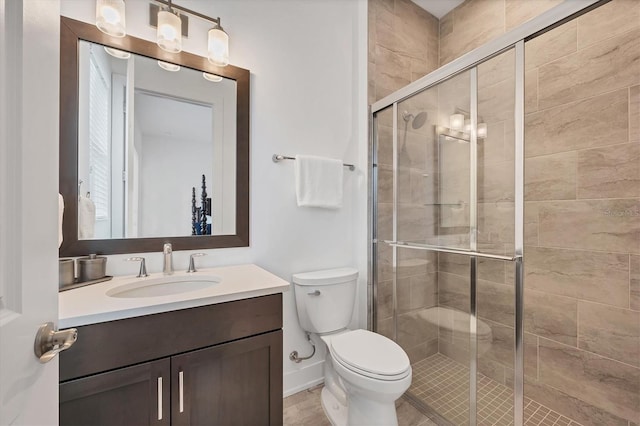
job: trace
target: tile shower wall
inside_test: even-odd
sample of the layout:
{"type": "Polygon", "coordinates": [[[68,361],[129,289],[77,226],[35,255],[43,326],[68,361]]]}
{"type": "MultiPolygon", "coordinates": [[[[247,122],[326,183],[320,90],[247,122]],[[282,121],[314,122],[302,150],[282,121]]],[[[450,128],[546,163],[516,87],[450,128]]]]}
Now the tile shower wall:
{"type": "Polygon", "coordinates": [[[443,65],[499,36],[561,3],[564,0],[467,0],[440,19],[439,42],[439,64],[443,65]]]}
{"type": "Polygon", "coordinates": [[[537,359],[537,374],[526,378],[525,394],[584,424],[625,426],[640,419],[640,309],[634,289],[637,285],[637,261],[640,249],[640,113],[638,107],[640,83],[640,2],[633,0],[614,0],[526,44],[527,98],[525,125],[525,190],[527,233],[525,252],[525,329],[537,337],[537,353],[532,349],[525,354],[528,359],[537,359]]]}
{"type": "MultiPolygon", "coordinates": [[[[632,425],[640,419],[640,98],[640,2],[633,0],[615,0],[526,43],[525,197],[525,395],[585,425],[632,425]]],[[[511,173],[512,121],[498,119],[511,108],[502,86],[510,85],[508,59],[503,62],[495,58],[479,68],[479,114],[489,116],[489,135],[479,156],[479,210],[480,242],[508,249],[513,228],[482,230],[483,220],[496,225],[501,209],[512,214],[507,203],[486,203],[502,195],[512,197],[511,187],[502,185],[504,172],[511,173]]],[[[445,64],[560,1],[468,0],[440,21],[440,64],[445,64]]],[[[478,310],[481,319],[492,328],[492,346],[478,358],[480,372],[510,386],[513,379],[513,271],[511,265],[489,260],[479,265],[478,310]]],[[[438,270],[439,304],[468,310],[468,260],[440,253],[438,270]]],[[[469,360],[464,343],[440,332],[439,351],[464,363],[469,360]]]]}
{"type": "Polygon", "coordinates": [[[439,20],[409,0],[369,0],[368,4],[369,30],[368,76],[369,86],[369,104],[374,102],[429,73],[437,68],[439,64],[438,55],[438,36],[439,20]]]}
{"type": "MultiPolygon", "coordinates": [[[[368,60],[369,84],[368,95],[370,104],[438,68],[438,20],[409,0],[372,0],[368,2],[369,28],[369,49],[368,60]]],[[[437,352],[437,330],[426,328],[420,314],[426,308],[433,306],[437,300],[437,264],[434,254],[399,251],[397,275],[397,341],[407,351],[413,363],[437,352]]],[[[410,125],[406,131],[404,163],[399,178],[399,212],[406,220],[407,225],[398,231],[404,233],[413,233],[425,229],[424,192],[420,188],[422,176],[427,168],[426,140],[428,124],[421,129],[413,130],[410,125]]],[[[378,236],[379,240],[392,239],[393,165],[393,117],[389,108],[378,115],[378,163],[379,167],[378,212],[378,236]]],[[[384,244],[378,245],[377,331],[390,337],[394,337],[393,316],[393,285],[392,250],[384,244]]],[[[412,105],[416,111],[423,109],[421,105],[412,105]]]]}

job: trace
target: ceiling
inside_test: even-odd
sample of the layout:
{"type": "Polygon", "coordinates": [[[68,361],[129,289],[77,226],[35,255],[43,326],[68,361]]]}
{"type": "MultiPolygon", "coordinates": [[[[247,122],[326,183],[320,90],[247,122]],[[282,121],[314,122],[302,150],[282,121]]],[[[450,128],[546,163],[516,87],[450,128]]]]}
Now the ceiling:
{"type": "Polygon", "coordinates": [[[450,11],[463,2],[465,0],[411,0],[416,4],[433,15],[439,19],[446,15],[450,11]]]}

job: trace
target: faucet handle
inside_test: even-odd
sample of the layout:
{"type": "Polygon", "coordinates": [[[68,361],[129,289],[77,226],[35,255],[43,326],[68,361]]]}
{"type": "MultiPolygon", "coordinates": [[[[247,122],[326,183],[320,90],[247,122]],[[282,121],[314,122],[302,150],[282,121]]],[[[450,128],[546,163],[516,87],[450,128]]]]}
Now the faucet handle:
{"type": "Polygon", "coordinates": [[[140,261],[140,268],[139,273],[137,276],[137,278],[147,277],[148,275],[146,269],[146,262],[144,257],[130,257],[125,259],[125,261],[140,261]]]}
{"type": "Polygon", "coordinates": [[[206,253],[194,253],[190,255],[189,267],[187,271],[187,273],[192,273],[197,272],[197,271],[195,267],[194,259],[195,257],[199,257],[206,256],[206,253]]]}

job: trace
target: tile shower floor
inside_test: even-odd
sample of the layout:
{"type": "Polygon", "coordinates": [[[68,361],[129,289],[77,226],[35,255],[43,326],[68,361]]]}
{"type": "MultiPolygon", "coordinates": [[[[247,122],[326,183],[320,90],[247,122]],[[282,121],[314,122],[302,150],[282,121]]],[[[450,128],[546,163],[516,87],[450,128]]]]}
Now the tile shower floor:
{"type": "MultiPolygon", "coordinates": [[[[413,377],[412,384],[408,392],[447,419],[455,425],[468,425],[469,419],[468,405],[469,383],[469,369],[453,360],[441,354],[436,354],[412,365],[413,371],[413,377]]],[[[511,389],[479,373],[477,382],[478,408],[477,425],[496,425],[503,426],[513,425],[513,393],[511,389]]],[[[524,413],[525,426],[581,426],[580,424],[526,397],[524,413]]]]}

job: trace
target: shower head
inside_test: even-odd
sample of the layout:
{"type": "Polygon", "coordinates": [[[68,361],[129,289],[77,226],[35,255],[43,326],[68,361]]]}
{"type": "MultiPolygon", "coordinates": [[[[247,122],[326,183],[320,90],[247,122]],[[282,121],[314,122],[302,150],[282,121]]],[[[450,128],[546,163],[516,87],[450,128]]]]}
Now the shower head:
{"type": "Polygon", "coordinates": [[[416,130],[420,128],[425,124],[427,117],[427,112],[424,111],[420,112],[415,116],[407,111],[402,111],[402,117],[407,124],[411,120],[413,120],[412,124],[412,128],[416,130]]]}

